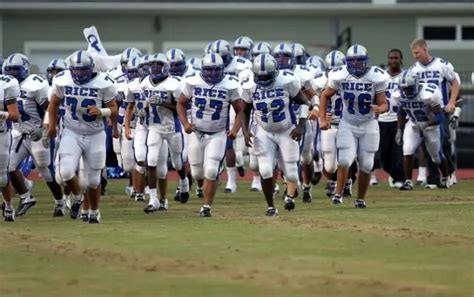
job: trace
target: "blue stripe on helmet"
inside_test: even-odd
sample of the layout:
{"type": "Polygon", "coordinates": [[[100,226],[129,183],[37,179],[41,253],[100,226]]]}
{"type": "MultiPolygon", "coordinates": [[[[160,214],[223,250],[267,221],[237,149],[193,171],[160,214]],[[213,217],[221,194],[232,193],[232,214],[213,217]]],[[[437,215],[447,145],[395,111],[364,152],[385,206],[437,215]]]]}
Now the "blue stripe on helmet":
{"type": "Polygon", "coordinates": [[[259,43],[257,49],[260,50],[261,50],[261,49],[263,45],[263,43],[259,43]]]}
{"type": "Polygon", "coordinates": [[[240,37],[237,42],[238,45],[241,45],[243,37],[240,37]]]}
{"type": "Polygon", "coordinates": [[[215,54],[211,54],[211,59],[212,63],[216,63],[216,59],[215,54]]]}
{"type": "Polygon", "coordinates": [[[266,56],[264,53],[261,57],[261,69],[259,70],[264,71],[265,71],[265,62],[266,56]]]}
{"type": "Polygon", "coordinates": [[[127,58],[130,58],[130,56],[132,48],[128,48],[127,51],[127,58]]]}
{"type": "Polygon", "coordinates": [[[171,51],[171,60],[174,60],[175,59],[175,55],[176,49],[173,48],[171,51]]]}
{"type": "Polygon", "coordinates": [[[331,56],[331,66],[334,67],[335,67],[336,61],[335,62],[336,56],[336,51],[333,51],[332,55],[331,56]]]}
{"type": "Polygon", "coordinates": [[[216,53],[220,53],[220,48],[221,40],[218,40],[216,46],[216,53]]]}
{"type": "Polygon", "coordinates": [[[52,64],[52,68],[55,68],[57,63],[58,63],[58,59],[54,59],[52,64]]]}
{"type": "Polygon", "coordinates": [[[282,43],[280,45],[280,50],[283,51],[284,49],[284,45],[286,44],[282,43]]]}
{"type": "Polygon", "coordinates": [[[81,59],[82,51],[79,51],[78,54],[77,59],[77,63],[80,64],[81,63],[81,59]]]}
{"type": "Polygon", "coordinates": [[[10,56],[9,62],[12,63],[13,61],[14,56],[15,58],[15,54],[14,54],[10,56]]]}
{"type": "Polygon", "coordinates": [[[354,54],[357,54],[357,45],[355,45],[354,48],[354,54]]]}

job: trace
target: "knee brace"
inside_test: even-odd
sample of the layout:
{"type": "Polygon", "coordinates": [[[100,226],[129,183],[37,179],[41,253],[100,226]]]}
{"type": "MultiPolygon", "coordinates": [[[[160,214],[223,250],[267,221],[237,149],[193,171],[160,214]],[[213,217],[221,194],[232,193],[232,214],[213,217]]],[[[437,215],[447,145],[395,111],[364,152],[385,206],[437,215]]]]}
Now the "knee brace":
{"type": "Polygon", "coordinates": [[[250,170],[255,171],[253,172],[257,172],[259,171],[258,160],[256,156],[252,154],[250,155],[249,156],[249,166],[250,170]]]}
{"type": "Polygon", "coordinates": [[[352,149],[348,149],[344,148],[345,149],[339,149],[337,159],[338,165],[344,168],[349,168],[353,162],[355,158],[355,156],[353,156],[352,149]]]}
{"type": "Polygon", "coordinates": [[[306,165],[309,164],[313,161],[313,158],[311,150],[303,150],[302,154],[301,155],[301,160],[302,164],[306,165]]]}
{"type": "Polygon", "coordinates": [[[143,175],[144,173],[145,175],[145,167],[142,166],[138,164],[135,165],[135,170],[139,173],[143,175]]]}
{"type": "Polygon", "coordinates": [[[101,178],[101,170],[89,170],[87,173],[87,186],[88,188],[97,189],[97,188],[100,184],[101,178]]]}
{"type": "Polygon", "coordinates": [[[202,164],[195,164],[197,165],[192,165],[190,166],[191,170],[191,174],[194,179],[199,180],[203,179],[204,175],[204,170],[203,172],[202,164]]]}
{"type": "Polygon", "coordinates": [[[336,171],[337,167],[337,165],[335,153],[324,153],[323,156],[323,162],[325,171],[332,174],[333,173],[336,171]]]}
{"type": "Polygon", "coordinates": [[[204,176],[206,179],[211,180],[216,180],[218,176],[219,175],[221,162],[218,161],[213,159],[210,159],[205,161],[204,176]]]}
{"type": "Polygon", "coordinates": [[[263,162],[259,162],[258,167],[259,172],[262,178],[264,179],[268,179],[273,177],[274,166],[273,162],[265,162],[261,161],[263,162]]]}
{"type": "Polygon", "coordinates": [[[164,162],[160,160],[159,159],[158,166],[156,168],[157,174],[157,178],[160,179],[165,179],[168,171],[168,168],[166,160],[164,162]]]}
{"type": "Polygon", "coordinates": [[[59,169],[60,176],[63,181],[65,182],[71,180],[75,175],[75,171],[73,166],[67,162],[66,163],[60,164],[59,169]]]}
{"type": "Polygon", "coordinates": [[[294,183],[297,183],[298,181],[298,167],[296,162],[285,162],[284,165],[284,172],[286,181],[294,183]]]}

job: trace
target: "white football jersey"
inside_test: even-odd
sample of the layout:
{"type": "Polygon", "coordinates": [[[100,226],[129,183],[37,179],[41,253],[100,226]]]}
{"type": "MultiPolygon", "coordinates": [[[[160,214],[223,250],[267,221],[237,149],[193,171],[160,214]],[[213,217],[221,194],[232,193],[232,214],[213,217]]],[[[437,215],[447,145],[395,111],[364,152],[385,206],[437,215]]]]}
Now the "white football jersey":
{"type": "Polygon", "coordinates": [[[442,99],[442,95],[439,87],[433,84],[420,84],[420,90],[417,96],[412,99],[406,98],[398,91],[393,94],[395,99],[399,104],[400,108],[408,115],[410,120],[415,123],[420,122],[426,122],[429,120],[429,116],[432,114],[431,109],[436,106],[444,107],[442,99]]]}
{"type": "Polygon", "coordinates": [[[304,89],[308,89],[312,88],[312,81],[314,77],[314,74],[307,66],[303,65],[295,65],[293,72],[297,77],[300,81],[301,88],[304,89]]]}
{"type": "MultiPolygon", "coordinates": [[[[18,81],[14,77],[0,74],[0,111],[8,111],[8,105],[16,103],[20,95],[20,87],[18,81]]],[[[7,128],[11,127],[11,121],[0,121],[0,131],[4,131],[7,128]]]]}
{"type": "Polygon", "coordinates": [[[452,64],[444,60],[437,57],[433,57],[431,61],[427,65],[417,62],[409,69],[414,73],[416,73],[419,78],[420,82],[434,84],[439,87],[442,94],[443,102],[446,106],[449,100],[449,86],[452,81],[456,79],[456,76],[452,64]]]}
{"type": "Polygon", "coordinates": [[[188,99],[190,97],[192,114],[191,115],[191,122],[199,132],[216,133],[227,129],[229,120],[229,110],[231,107],[231,103],[241,98],[240,82],[235,76],[225,75],[224,79],[219,83],[215,85],[210,85],[204,81],[197,71],[195,74],[185,78],[184,81],[182,92],[188,99]]]}
{"type": "Polygon", "coordinates": [[[233,56],[232,60],[229,64],[224,70],[225,74],[234,75],[234,76],[238,76],[240,72],[246,69],[251,69],[252,65],[252,64],[248,59],[241,57],[237,56],[233,56]]]}
{"type": "Polygon", "coordinates": [[[49,84],[46,79],[38,75],[33,74],[28,76],[27,78],[20,83],[20,89],[21,93],[18,102],[18,107],[20,114],[20,119],[18,122],[18,128],[20,132],[27,132],[33,130],[34,128],[41,127],[43,122],[45,111],[41,106],[48,101],[49,84]]]}
{"type": "Polygon", "coordinates": [[[372,104],[376,104],[376,94],[381,93],[386,91],[389,81],[389,76],[385,71],[378,67],[373,66],[369,68],[363,76],[359,77],[352,76],[347,70],[346,66],[341,66],[330,71],[328,75],[328,87],[340,91],[343,102],[342,120],[346,121],[354,125],[358,125],[365,122],[375,119],[375,115],[371,107],[372,104]]]}
{"type": "MultiPolygon", "coordinates": [[[[341,96],[339,90],[336,90],[336,94],[332,96],[330,100],[327,104],[326,112],[331,114],[331,124],[339,124],[342,114],[342,105],[343,105],[341,96]]],[[[328,72],[320,72],[316,74],[312,85],[315,90],[316,94],[320,97],[322,92],[326,86],[328,81],[328,72]]]]}
{"type": "MultiPolygon", "coordinates": [[[[143,110],[147,111],[146,100],[142,90],[141,85],[142,80],[137,77],[128,83],[127,88],[127,95],[126,99],[127,105],[132,102],[135,103],[135,108],[138,112],[138,110],[143,111],[143,110]]],[[[138,121],[140,125],[147,125],[147,118],[140,118],[140,119],[136,116],[136,112],[132,113],[132,118],[130,122],[130,127],[135,127],[138,121]]]]}
{"type": "Polygon", "coordinates": [[[394,76],[390,76],[390,81],[387,88],[386,93],[385,91],[388,107],[388,111],[379,115],[378,117],[378,121],[381,122],[393,122],[398,120],[398,114],[399,108],[398,103],[393,97],[393,93],[398,91],[399,89],[399,80],[401,76],[402,73],[398,73],[400,74],[394,76]]]}
{"type": "Polygon", "coordinates": [[[245,89],[242,93],[242,99],[248,103],[253,105],[255,112],[255,117],[258,125],[262,127],[266,132],[277,133],[285,131],[296,124],[296,117],[291,105],[290,98],[294,98],[301,89],[300,80],[291,71],[285,70],[279,71],[274,83],[269,88],[262,88],[254,84],[243,85],[243,87],[251,86],[251,89],[245,89]]]}
{"type": "Polygon", "coordinates": [[[122,70],[122,69],[121,65],[119,65],[108,71],[107,72],[108,75],[118,82],[118,81],[122,80],[127,77],[125,73],[122,70]]]}
{"type": "MultiPolygon", "coordinates": [[[[181,78],[174,76],[169,76],[161,82],[157,84],[154,84],[150,75],[141,82],[141,87],[147,101],[153,96],[158,96],[160,101],[169,104],[175,105],[181,93],[181,78]]],[[[148,120],[149,128],[155,130],[160,133],[173,133],[181,131],[181,126],[176,111],[173,111],[166,107],[158,104],[150,104],[148,101],[149,111],[149,116],[148,120]]]]}
{"type": "Polygon", "coordinates": [[[65,106],[64,127],[79,134],[92,135],[100,132],[104,130],[104,118],[89,115],[87,111],[87,106],[96,106],[99,108],[103,108],[105,104],[115,99],[118,94],[116,82],[111,77],[104,73],[97,73],[95,77],[87,83],[80,85],[76,84],[73,80],[69,70],[65,70],[54,77],[53,82],[53,94],[62,99],[65,106]]]}

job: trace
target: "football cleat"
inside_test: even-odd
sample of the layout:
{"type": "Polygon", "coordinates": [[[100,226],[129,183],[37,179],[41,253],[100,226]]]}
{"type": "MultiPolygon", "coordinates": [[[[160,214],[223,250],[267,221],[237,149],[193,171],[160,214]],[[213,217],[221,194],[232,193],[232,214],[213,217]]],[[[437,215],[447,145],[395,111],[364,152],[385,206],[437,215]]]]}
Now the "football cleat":
{"type": "Polygon", "coordinates": [[[71,207],[70,214],[71,219],[77,219],[79,215],[80,209],[82,202],[81,200],[73,200],[71,207]]]}
{"type": "Polygon", "coordinates": [[[343,190],[343,197],[351,197],[352,195],[352,179],[350,182],[346,182],[343,190]]]}
{"type": "Polygon", "coordinates": [[[378,181],[374,173],[373,175],[372,173],[369,184],[372,186],[374,186],[378,185],[378,181]]]}
{"type": "Polygon", "coordinates": [[[399,189],[403,191],[409,191],[413,190],[413,182],[410,180],[406,180],[403,184],[399,189]]]}
{"type": "Polygon", "coordinates": [[[96,213],[89,213],[88,223],[91,224],[99,224],[100,222],[100,217],[101,219],[100,212],[97,211],[96,213]]]}
{"type": "Polygon", "coordinates": [[[311,203],[312,201],[311,187],[305,187],[303,190],[303,195],[302,202],[305,203],[311,203]]]}
{"type": "Polygon", "coordinates": [[[244,177],[245,175],[245,170],[243,166],[239,166],[238,168],[237,166],[237,171],[240,177],[244,177]]]}
{"type": "Polygon", "coordinates": [[[317,185],[320,181],[322,177],[322,173],[320,172],[314,172],[312,177],[311,178],[311,182],[313,185],[317,185]]]}
{"type": "Polygon", "coordinates": [[[203,189],[201,188],[196,188],[196,194],[197,198],[203,198],[203,189]]]}
{"type": "Polygon", "coordinates": [[[207,207],[203,207],[205,206],[201,207],[200,212],[200,216],[203,217],[212,217],[211,208],[207,207]]]}
{"type": "Polygon", "coordinates": [[[5,209],[4,214],[4,221],[7,222],[14,222],[15,220],[15,213],[13,209],[5,209]]]}
{"type": "Polygon", "coordinates": [[[36,199],[32,196],[28,199],[24,199],[20,200],[20,204],[17,210],[16,211],[16,216],[21,216],[25,214],[30,208],[36,204],[36,199]]]}
{"type": "Polygon", "coordinates": [[[175,191],[174,201],[178,201],[179,203],[180,199],[180,187],[177,187],[175,191]]]}
{"type": "Polygon", "coordinates": [[[327,186],[326,196],[330,198],[332,197],[335,191],[336,187],[336,182],[334,181],[328,181],[327,186]]]}
{"type": "Polygon", "coordinates": [[[158,207],[156,207],[152,204],[148,204],[144,209],[144,212],[147,214],[149,214],[154,212],[158,210],[158,207]]]}
{"type": "Polygon", "coordinates": [[[362,199],[356,199],[355,202],[355,208],[365,208],[367,207],[364,200],[362,199]]]}
{"type": "Polygon", "coordinates": [[[235,193],[236,191],[236,185],[231,185],[227,184],[226,188],[224,189],[224,193],[235,193]]]}
{"type": "Polygon", "coordinates": [[[167,211],[168,209],[168,200],[166,199],[160,199],[159,202],[159,206],[158,211],[167,211]]]}
{"type": "Polygon", "coordinates": [[[274,216],[278,216],[279,215],[278,210],[274,207],[268,207],[265,213],[266,216],[270,216],[270,217],[274,216]]]}
{"type": "Polygon", "coordinates": [[[290,197],[291,196],[286,196],[284,202],[284,209],[288,211],[290,211],[294,209],[295,207],[295,202],[294,198],[290,197]]]}
{"type": "Polygon", "coordinates": [[[334,194],[332,197],[332,203],[335,205],[342,204],[343,202],[343,196],[342,196],[338,194],[334,194]]]}
{"type": "Polygon", "coordinates": [[[88,211],[87,213],[82,213],[81,211],[80,218],[82,222],[89,222],[89,215],[88,211]]]}
{"type": "Polygon", "coordinates": [[[62,203],[57,203],[55,206],[53,213],[53,217],[61,217],[65,216],[65,214],[66,206],[64,202],[62,203]]]}
{"type": "Polygon", "coordinates": [[[190,192],[186,192],[184,193],[180,193],[179,196],[180,194],[179,199],[179,201],[183,204],[187,203],[187,200],[188,202],[190,196],[189,193],[190,192]]]}
{"type": "Polygon", "coordinates": [[[438,188],[443,189],[448,189],[449,187],[449,177],[442,177],[437,186],[438,188]]]}
{"type": "Polygon", "coordinates": [[[143,193],[137,193],[135,196],[135,201],[138,202],[146,202],[145,197],[143,193]]]}

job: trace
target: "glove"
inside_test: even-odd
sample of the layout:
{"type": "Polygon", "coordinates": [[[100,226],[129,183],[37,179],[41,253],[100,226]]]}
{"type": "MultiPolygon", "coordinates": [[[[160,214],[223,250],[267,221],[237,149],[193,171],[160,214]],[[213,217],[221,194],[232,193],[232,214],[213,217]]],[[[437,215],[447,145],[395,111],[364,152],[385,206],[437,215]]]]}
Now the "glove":
{"type": "Polygon", "coordinates": [[[0,121],[6,121],[9,115],[10,114],[6,111],[0,111],[0,121]]]}
{"type": "Polygon", "coordinates": [[[428,123],[426,122],[416,122],[418,123],[414,123],[413,128],[416,131],[421,131],[425,129],[428,125],[428,123]]]}
{"type": "Polygon", "coordinates": [[[397,131],[395,138],[395,140],[396,144],[400,146],[401,144],[402,146],[402,140],[403,130],[400,128],[398,128],[397,131]]]}
{"type": "Polygon", "coordinates": [[[41,140],[44,148],[49,149],[49,145],[50,143],[48,135],[48,131],[45,129],[43,129],[41,140]]]}
{"type": "Polygon", "coordinates": [[[146,110],[144,109],[137,109],[136,115],[140,118],[145,118],[146,116],[146,110]]]}
{"type": "Polygon", "coordinates": [[[462,109],[460,107],[456,107],[454,112],[450,119],[449,126],[451,129],[456,130],[459,125],[459,119],[461,112],[462,109]]]}
{"type": "Polygon", "coordinates": [[[44,130],[43,128],[35,128],[29,133],[30,139],[35,142],[36,142],[42,139],[43,134],[44,130]]]}
{"type": "Polygon", "coordinates": [[[163,102],[162,101],[161,97],[157,95],[154,95],[150,97],[148,101],[150,103],[148,104],[155,105],[159,105],[163,102]]]}

